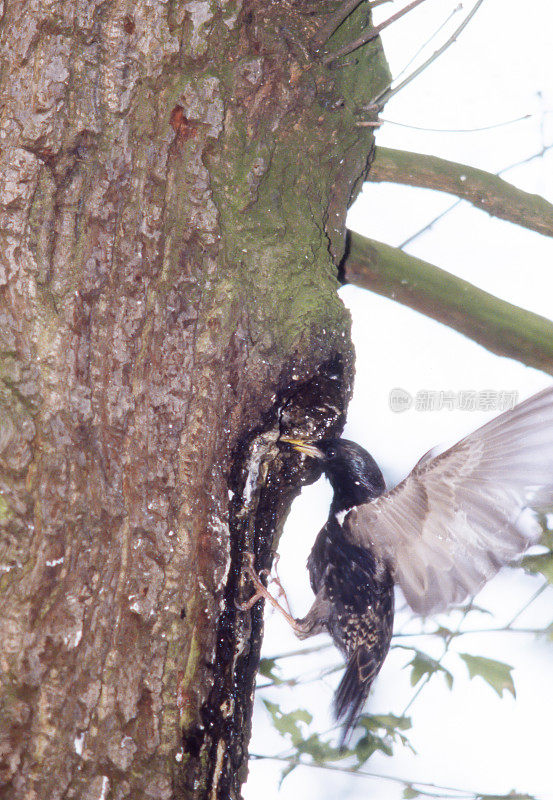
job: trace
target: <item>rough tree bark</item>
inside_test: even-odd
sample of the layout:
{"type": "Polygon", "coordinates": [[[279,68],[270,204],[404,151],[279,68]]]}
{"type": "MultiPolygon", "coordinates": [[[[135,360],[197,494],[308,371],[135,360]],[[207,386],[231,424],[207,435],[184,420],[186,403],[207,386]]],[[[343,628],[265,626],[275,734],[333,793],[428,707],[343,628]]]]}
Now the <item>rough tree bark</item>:
{"type": "MultiPolygon", "coordinates": [[[[1,21],[1,72],[0,452],[2,738],[0,742],[3,796],[10,798],[236,798],[245,775],[253,687],[261,636],[261,611],[238,612],[233,602],[249,592],[241,577],[242,552],[254,548],[258,566],[266,566],[290,501],[300,482],[299,466],[275,444],[280,431],[338,431],[352,383],[352,353],[347,316],[337,296],[336,265],[342,255],[345,212],[367,168],[373,138],[369,127],[355,127],[356,110],[385,86],[388,76],[378,41],[363,48],[341,68],[328,69],[308,48],[309,39],[337,3],[126,0],[4,0],[1,21]]],[[[364,2],[333,37],[338,46],[368,24],[364,2]]]]}

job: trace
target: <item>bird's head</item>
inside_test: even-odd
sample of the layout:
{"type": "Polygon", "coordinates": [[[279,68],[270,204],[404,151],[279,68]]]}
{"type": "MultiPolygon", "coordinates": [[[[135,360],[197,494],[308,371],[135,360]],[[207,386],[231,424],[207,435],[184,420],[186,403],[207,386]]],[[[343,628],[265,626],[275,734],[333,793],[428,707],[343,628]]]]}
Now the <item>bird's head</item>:
{"type": "Polygon", "coordinates": [[[289,437],[281,437],[280,441],[288,444],[298,451],[318,460],[320,465],[330,482],[334,491],[334,496],[331,511],[335,513],[374,499],[386,490],[385,481],[378,466],[370,454],[356,443],[343,439],[323,439],[315,444],[289,437]]]}

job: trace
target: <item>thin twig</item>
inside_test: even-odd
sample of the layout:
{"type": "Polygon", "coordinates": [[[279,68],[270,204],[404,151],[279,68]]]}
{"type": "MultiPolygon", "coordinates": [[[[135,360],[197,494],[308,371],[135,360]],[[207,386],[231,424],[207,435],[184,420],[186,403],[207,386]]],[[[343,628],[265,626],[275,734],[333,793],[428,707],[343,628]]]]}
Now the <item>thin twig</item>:
{"type": "Polygon", "coordinates": [[[343,663],[322,670],[318,668],[309,672],[304,673],[292,678],[288,678],[279,679],[277,684],[275,681],[269,681],[265,683],[256,685],[256,690],[259,690],[274,687],[278,688],[283,686],[292,687],[299,685],[304,685],[320,681],[329,676],[344,669],[343,663]]]}
{"type": "Polygon", "coordinates": [[[463,202],[461,199],[457,199],[443,211],[435,217],[426,225],[418,231],[407,238],[398,245],[398,249],[402,250],[421,235],[434,226],[434,224],[440,221],[459,205],[463,202]]]}
{"type": "Polygon", "coordinates": [[[299,648],[280,654],[273,656],[268,656],[266,660],[281,660],[297,656],[301,656],[328,649],[335,647],[331,642],[321,643],[321,644],[303,648],[299,648]]]}
{"type": "Polygon", "coordinates": [[[252,753],[249,757],[255,760],[274,760],[289,763],[293,762],[300,766],[344,773],[360,777],[370,778],[393,782],[408,786],[424,787],[426,789],[434,789],[441,792],[455,793],[456,794],[440,795],[442,797],[448,796],[458,798],[475,798],[481,796],[478,792],[474,792],[467,789],[459,789],[455,787],[422,781],[414,781],[391,775],[384,773],[368,772],[352,767],[347,767],[336,765],[306,762],[297,760],[296,756],[281,756],[277,755],[273,756],[264,754],[252,753]]]}
{"type": "MultiPolygon", "coordinates": [[[[470,635],[496,633],[515,633],[528,635],[531,634],[537,635],[543,633],[545,629],[537,628],[525,628],[519,627],[515,628],[505,625],[505,626],[486,628],[480,628],[468,629],[454,632],[454,638],[459,638],[463,636],[470,635]]],[[[394,639],[403,638],[436,637],[438,631],[430,632],[404,633],[394,634],[394,639]]],[[[413,648],[402,645],[396,645],[392,644],[392,648],[408,649],[413,650],[413,648]]]]}
{"type": "Polygon", "coordinates": [[[326,65],[337,59],[354,51],[365,44],[377,38],[384,29],[419,5],[426,0],[414,0],[405,7],[377,26],[371,28],[359,38],[347,44],[340,48],[334,53],[324,58],[322,62],[326,65]]]}
{"type": "MultiPolygon", "coordinates": [[[[447,653],[452,642],[456,638],[467,633],[476,633],[481,632],[476,630],[470,631],[462,631],[461,626],[468,615],[471,609],[469,604],[462,617],[455,631],[450,631],[444,642],[444,648],[442,654],[436,662],[440,665],[443,659],[447,653]]],[[[496,629],[505,632],[522,632],[522,629],[512,629],[511,626],[516,619],[535,602],[535,601],[551,584],[546,581],[531,597],[503,628],[496,629]]],[[[434,673],[427,673],[422,682],[402,712],[403,717],[419,695],[434,673]]],[[[528,632],[538,632],[533,629],[528,632]]]]}
{"type": "Polygon", "coordinates": [[[438,27],[426,41],[420,46],[409,60],[395,77],[394,82],[398,81],[406,73],[409,68],[416,60],[421,53],[437,36],[442,30],[456,14],[463,10],[462,2],[450,13],[450,14],[438,27]]]}
{"type": "Polygon", "coordinates": [[[484,0],[477,0],[474,6],[467,16],[443,45],[421,65],[402,81],[393,89],[389,86],[373,99],[372,103],[377,103],[381,108],[393,96],[397,94],[423,72],[453,44],[481,6],[484,0]]]}
{"type": "Polygon", "coordinates": [[[552,147],[553,149],[553,143],[547,145],[543,145],[541,149],[536,153],[523,159],[518,161],[503,168],[497,172],[497,175],[501,175],[513,169],[515,169],[528,163],[538,158],[542,158],[552,147]]]}
{"type": "Polygon", "coordinates": [[[506,625],[506,629],[511,629],[511,625],[535,602],[535,600],[551,585],[547,580],[532,596],[512,618],[506,625]]]}
{"type": "Polygon", "coordinates": [[[437,133],[471,133],[482,132],[500,128],[531,119],[535,115],[531,114],[527,114],[501,122],[479,127],[458,129],[434,128],[413,125],[379,117],[380,124],[387,124],[412,130],[437,133]]]}
{"type": "MultiPolygon", "coordinates": [[[[447,653],[452,642],[455,637],[460,630],[463,623],[471,610],[471,603],[469,603],[462,616],[458,624],[456,631],[451,631],[444,641],[444,645],[442,654],[436,662],[439,666],[447,653]]],[[[429,681],[434,673],[433,672],[426,674],[421,683],[405,707],[401,715],[401,716],[405,716],[407,711],[413,704],[420,694],[424,687],[429,681]]]]}

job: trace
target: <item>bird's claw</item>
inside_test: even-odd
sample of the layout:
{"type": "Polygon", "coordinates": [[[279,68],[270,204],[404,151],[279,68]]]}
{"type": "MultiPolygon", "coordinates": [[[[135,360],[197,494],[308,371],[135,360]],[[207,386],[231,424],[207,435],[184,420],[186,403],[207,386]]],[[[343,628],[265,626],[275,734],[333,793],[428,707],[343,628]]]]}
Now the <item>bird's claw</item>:
{"type": "Polygon", "coordinates": [[[261,576],[269,577],[270,573],[270,569],[263,569],[257,572],[254,567],[254,561],[255,557],[253,553],[249,552],[244,552],[244,562],[243,572],[250,578],[256,589],[254,595],[244,602],[240,602],[235,599],[235,604],[236,608],[242,611],[249,611],[257,602],[268,594],[266,587],[261,583],[261,576]]]}
{"type": "Polygon", "coordinates": [[[234,599],[234,604],[237,609],[244,612],[250,610],[257,601],[264,596],[257,592],[248,600],[243,602],[239,602],[238,600],[234,599]]]}
{"type": "MultiPolygon", "coordinates": [[[[260,576],[264,573],[270,576],[270,570],[264,569],[258,573],[254,567],[254,554],[247,551],[244,555],[244,566],[243,571],[249,578],[257,591],[246,601],[242,603],[235,600],[235,606],[242,611],[248,611],[261,599],[266,599],[274,608],[280,612],[296,632],[299,633],[300,629],[298,622],[293,616],[285,592],[277,575],[271,579],[278,587],[284,598],[288,610],[282,607],[276,599],[268,590],[261,581],[260,576]]],[[[278,557],[275,553],[275,557],[278,562],[278,557]]]]}
{"type": "Polygon", "coordinates": [[[290,615],[293,616],[286,592],[283,587],[280,578],[278,574],[277,565],[280,558],[280,554],[276,553],[274,555],[273,566],[274,576],[272,576],[271,581],[273,583],[277,586],[278,594],[279,598],[282,598],[290,615]]]}
{"type": "Polygon", "coordinates": [[[270,579],[271,569],[266,568],[256,571],[254,565],[254,554],[250,552],[246,552],[244,555],[245,564],[244,571],[252,581],[257,588],[265,588],[261,582],[261,578],[265,577],[266,579],[270,579]]]}

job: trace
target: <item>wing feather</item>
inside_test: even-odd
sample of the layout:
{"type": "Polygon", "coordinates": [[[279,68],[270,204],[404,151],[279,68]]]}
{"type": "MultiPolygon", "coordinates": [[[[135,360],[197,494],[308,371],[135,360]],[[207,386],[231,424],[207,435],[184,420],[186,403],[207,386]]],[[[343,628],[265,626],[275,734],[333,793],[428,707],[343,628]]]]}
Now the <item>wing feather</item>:
{"type": "Polygon", "coordinates": [[[434,613],[473,594],[505,564],[511,561],[539,538],[540,528],[533,513],[553,508],[553,387],[549,387],[514,408],[500,415],[435,458],[424,456],[405,480],[392,490],[373,501],[353,509],[346,518],[350,538],[357,544],[371,547],[377,555],[386,558],[393,566],[395,578],[412,608],[422,614],[434,613]]]}

